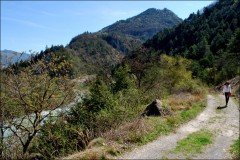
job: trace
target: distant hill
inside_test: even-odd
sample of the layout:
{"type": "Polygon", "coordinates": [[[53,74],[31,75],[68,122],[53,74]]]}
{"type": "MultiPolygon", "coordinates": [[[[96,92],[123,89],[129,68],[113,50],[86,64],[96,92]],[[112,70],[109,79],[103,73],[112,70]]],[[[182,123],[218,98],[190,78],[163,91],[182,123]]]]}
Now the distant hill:
{"type": "Polygon", "coordinates": [[[3,68],[8,66],[9,65],[18,62],[16,61],[20,62],[21,60],[23,61],[28,59],[29,57],[30,59],[30,55],[25,53],[20,53],[10,50],[5,50],[7,49],[1,51],[1,67],[3,67],[3,68]]]}
{"type": "Polygon", "coordinates": [[[102,29],[100,32],[110,32],[108,33],[115,32],[125,34],[126,34],[134,38],[139,40],[144,41],[150,38],[158,32],[165,28],[171,28],[182,22],[182,19],[180,18],[175,14],[171,11],[165,8],[166,9],[161,10],[153,8],[151,8],[147,10],[134,17],[123,20],[118,21],[115,23],[102,29]]]}

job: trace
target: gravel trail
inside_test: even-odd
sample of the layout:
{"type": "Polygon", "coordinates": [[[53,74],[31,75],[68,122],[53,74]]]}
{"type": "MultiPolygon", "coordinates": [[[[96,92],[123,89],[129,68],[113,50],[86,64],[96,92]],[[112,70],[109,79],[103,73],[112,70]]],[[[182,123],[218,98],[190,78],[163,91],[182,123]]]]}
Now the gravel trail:
{"type": "Polygon", "coordinates": [[[218,109],[216,108],[224,105],[224,96],[220,95],[216,96],[208,95],[208,101],[207,106],[204,111],[200,114],[193,120],[182,126],[174,133],[172,133],[166,136],[161,136],[156,140],[143,146],[136,148],[132,151],[121,156],[116,159],[161,159],[165,158],[172,159],[184,159],[188,158],[197,159],[231,159],[231,156],[229,152],[230,146],[233,142],[233,141],[239,137],[239,104],[234,103],[233,99],[230,97],[228,108],[218,109]],[[182,139],[186,137],[190,134],[201,129],[208,129],[214,133],[214,142],[206,148],[203,153],[196,155],[192,155],[192,157],[186,157],[186,155],[174,154],[170,152],[177,146],[177,142],[182,139]]]}

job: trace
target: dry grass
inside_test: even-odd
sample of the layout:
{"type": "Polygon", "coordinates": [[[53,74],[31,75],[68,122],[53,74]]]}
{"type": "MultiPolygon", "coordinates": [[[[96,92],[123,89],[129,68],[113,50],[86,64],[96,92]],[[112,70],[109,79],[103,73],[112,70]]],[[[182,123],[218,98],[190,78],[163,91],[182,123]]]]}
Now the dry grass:
{"type": "Polygon", "coordinates": [[[116,129],[113,129],[108,132],[104,134],[104,138],[111,141],[117,141],[121,143],[125,142],[129,142],[134,141],[133,139],[140,137],[145,133],[149,131],[149,130],[153,127],[149,125],[144,119],[140,118],[132,122],[127,123],[123,125],[116,129]]]}
{"type": "Polygon", "coordinates": [[[79,152],[76,153],[63,158],[61,159],[81,159],[81,160],[85,159],[89,160],[104,159],[112,159],[117,156],[124,152],[127,149],[132,148],[129,145],[129,147],[125,144],[121,144],[117,143],[114,141],[107,141],[104,139],[103,139],[104,141],[100,146],[98,142],[96,143],[99,139],[98,137],[97,140],[93,140],[86,150],[79,152]]]}
{"type": "Polygon", "coordinates": [[[102,159],[106,159],[105,156],[106,158],[105,151],[105,147],[93,147],[95,148],[88,149],[84,151],[73,154],[67,157],[61,158],[64,159],[84,159],[91,160],[102,159]]]}
{"type": "MultiPolygon", "coordinates": [[[[103,137],[92,140],[89,144],[86,150],[72,155],[67,157],[63,159],[114,159],[118,155],[130,150],[135,147],[140,143],[145,144],[141,141],[143,137],[154,140],[157,136],[170,132],[176,128],[172,126],[180,120],[180,116],[173,115],[172,116],[168,116],[164,118],[155,117],[147,118],[140,118],[130,122],[125,123],[114,129],[102,134],[103,137]],[[169,124],[171,126],[166,126],[169,124]]],[[[181,93],[177,95],[173,95],[163,102],[163,107],[170,108],[175,111],[191,109],[192,104],[203,99],[203,96],[197,95],[192,95],[188,93],[181,93]]],[[[145,142],[151,141],[150,139],[145,142]]]]}
{"type": "Polygon", "coordinates": [[[106,133],[104,133],[102,138],[98,138],[91,141],[88,146],[86,150],[69,156],[62,159],[111,159],[123,152],[132,148],[136,145],[134,142],[139,140],[142,136],[151,130],[153,126],[149,125],[151,124],[145,119],[140,118],[132,122],[127,123],[114,130],[115,129],[113,129],[106,133]]]}
{"type": "Polygon", "coordinates": [[[181,93],[179,94],[175,94],[170,97],[167,101],[167,105],[169,105],[173,111],[189,109],[192,105],[194,102],[199,101],[203,98],[203,96],[195,94],[196,95],[193,95],[189,93],[181,93]]]}

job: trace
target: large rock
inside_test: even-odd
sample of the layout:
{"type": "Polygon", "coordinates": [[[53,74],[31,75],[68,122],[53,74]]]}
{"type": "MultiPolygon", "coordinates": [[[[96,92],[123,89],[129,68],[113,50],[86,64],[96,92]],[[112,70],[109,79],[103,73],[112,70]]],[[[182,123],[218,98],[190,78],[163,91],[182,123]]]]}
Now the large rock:
{"type": "Polygon", "coordinates": [[[162,114],[163,109],[162,107],[162,103],[159,99],[155,99],[151,104],[149,104],[141,115],[144,116],[161,116],[162,114]]]}

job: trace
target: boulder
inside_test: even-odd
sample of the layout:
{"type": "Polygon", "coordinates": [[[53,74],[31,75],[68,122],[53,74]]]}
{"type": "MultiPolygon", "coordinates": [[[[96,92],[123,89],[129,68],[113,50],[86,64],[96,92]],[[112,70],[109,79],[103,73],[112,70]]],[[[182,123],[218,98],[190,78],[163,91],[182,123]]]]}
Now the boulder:
{"type": "Polygon", "coordinates": [[[162,103],[159,99],[155,99],[151,104],[149,104],[141,115],[144,116],[161,116],[162,114],[163,109],[162,107],[162,103]]]}

